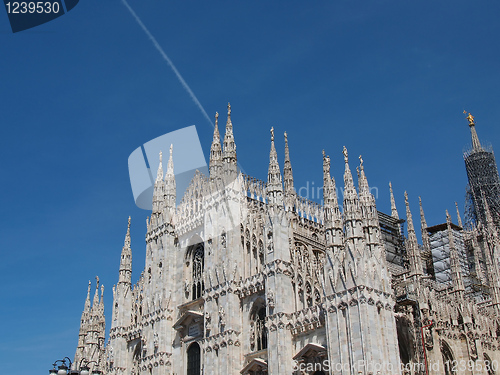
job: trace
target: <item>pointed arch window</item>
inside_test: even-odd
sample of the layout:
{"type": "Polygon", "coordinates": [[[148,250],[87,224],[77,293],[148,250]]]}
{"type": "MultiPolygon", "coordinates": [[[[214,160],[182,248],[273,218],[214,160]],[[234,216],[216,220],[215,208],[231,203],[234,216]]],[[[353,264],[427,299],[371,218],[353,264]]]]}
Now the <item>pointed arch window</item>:
{"type": "Polygon", "coordinates": [[[204,252],[203,245],[199,244],[193,253],[192,270],[192,299],[194,300],[199,298],[202,296],[204,288],[203,276],[204,262],[204,252]]]}
{"type": "Polygon", "coordinates": [[[251,316],[251,324],[250,345],[252,351],[258,351],[262,350],[267,349],[267,328],[265,327],[266,309],[266,305],[260,304],[255,307],[253,312],[251,316]]]}
{"type": "Polygon", "coordinates": [[[444,371],[445,375],[451,375],[456,374],[456,367],[451,349],[448,344],[444,341],[442,341],[441,344],[441,351],[443,362],[444,371]]]}
{"type": "Polygon", "coordinates": [[[195,343],[191,344],[188,349],[187,352],[187,375],[200,375],[201,373],[201,361],[200,354],[201,352],[199,344],[195,342],[195,343]]]}

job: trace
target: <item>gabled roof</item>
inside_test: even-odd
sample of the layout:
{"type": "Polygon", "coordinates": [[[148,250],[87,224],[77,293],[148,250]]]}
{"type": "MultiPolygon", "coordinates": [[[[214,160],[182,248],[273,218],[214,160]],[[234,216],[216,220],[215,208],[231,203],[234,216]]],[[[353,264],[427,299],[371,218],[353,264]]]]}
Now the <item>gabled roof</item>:
{"type": "Polygon", "coordinates": [[[240,373],[244,375],[249,373],[249,371],[263,370],[267,370],[268,366],[267,367],[267,362],[262,359],[259,358],[255,358],[247,364],[240,373]]]}
{"type": "Polygon", "coordinates": [[[324,346],[317,344],[313,343],[309,343],[303,347],[293,358],[295,360],[299,360],[304,357],[317,356],[321,356],[326,355],[326,349],[324,346]]]}
{"type": "Polygon", "coordinates": [[[189,310],[183,313],[183,314],[173,326],[174,329],[178,330],[182,328],[183,324],[187,319],[192,318],[192,319],[199,318],[203,318],[203,313],[202,313],[198,311],[191,310],[189,310]]]}

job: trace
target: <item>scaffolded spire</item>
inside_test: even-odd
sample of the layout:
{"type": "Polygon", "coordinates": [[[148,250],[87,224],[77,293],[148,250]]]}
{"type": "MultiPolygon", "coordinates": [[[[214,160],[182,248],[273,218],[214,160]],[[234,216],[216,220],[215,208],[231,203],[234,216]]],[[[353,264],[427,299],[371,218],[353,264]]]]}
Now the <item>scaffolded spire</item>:
{"type": "Polygon", "coordinates": [[[283,193],[282,178],[277,158],[277,153],[275,148],[274,139],[274,128],[271,128],[271,142],[270,159],[268,173],[267,194],[269,203],[274,206],[279,206],[283,205],[283,193]]]}
{"type": "Polygon", "coordinates": [[[451,217],[446,209],[447,228],[448,234],[449,247],[450,255],[450,267],[451,275],[453,286],[453,291],[463,293],[465,289],[463,281],[461,267],[460,263],[457,249],[456,249],[452,230],[451,225],[451,217]]]}
{"type": "MultiPolygon", "coordinates": [[[[473,152],[480,151],[484,150],[483,149],[478,138],[475,127],[474,117],[469,113],[467,117],[465,118],[468,120],[470,129],[471,131],[472,144],[473,152]]],[[[464,109],[464,114],[468,113],[464,109]]]]}
{"type": "Polygon", "coordinates": [[[500,250],[500,243],[495,225],[494,225],[489,206],[483,194],[483,201],[485,202],[486,220],[486,228],[483,227],[483,232],[487,240],[487,247],[485,250],[485,258],[486,268],[490,288],[490,292],[492,303],[496,313],[500,315],[500,275],[499,266],[497,262],[498,254],[500,250]]]}
{"type": "Polygon", "coordinates": [[[219,115],[216,111],[215,118],[215,125],[212,144],[211,146],[210,159],[210,167],[209,165],[210,173],[210,179],[222,178],[222,149],[220,141],[220,136],[218,126],[218,119],[219,115]]]}
{"type": "Polygon", "coordinates": [[[228,110],[226,126],[224,140],[224,147],[222,156],[223,162],[224,174],[227,182],[231,181],[236,177],[237,171],[237,166],[236,147],[234,138],[233,133],[233,127],[231,119],[231,107],[229,102],[228,104],[228,110]]]}
{"type": "Polygon", "coordinates": [[[422,275],[423,273],[422,262],[419,248],[417,238],[415,232],[412,216],[409,205],[408,196],[407,192],[405,190],[405,203],[406,207],[407,227],[408,232],[407,251],[410,268],[410,275],[422,275]]]}
{"type": "Polygon", "coordinates": [[[481,265],[481,252],[482,252],[477,239],[478,233],[477,227],[474,227],[472,231],[469,234],[471,238],[472,242],[474,261],[474,266],[475,270],[476,278],[482,286],[487,284],[487,280],[484,274],[483,269],[481,265]]]}
{"type": "Polygon", "coordinates": [[[391,216],[395,219],[399,221],[400,220],[396,206],[395,200],[392,187],[392,183],[390,182],[389,181],[390,192],[391,210],[391,216]]]}
{"type": "Polygon", "coordinates": [[[284,172],[284,186],[285,202],[285,206],[287,210],[292,210],[295,202],[296,192],[294,186],[293,175],[289,152],[289,148],[288,143],[287,134],[285,131],[284,135],[285,141],[285,149],[284,172]]]}

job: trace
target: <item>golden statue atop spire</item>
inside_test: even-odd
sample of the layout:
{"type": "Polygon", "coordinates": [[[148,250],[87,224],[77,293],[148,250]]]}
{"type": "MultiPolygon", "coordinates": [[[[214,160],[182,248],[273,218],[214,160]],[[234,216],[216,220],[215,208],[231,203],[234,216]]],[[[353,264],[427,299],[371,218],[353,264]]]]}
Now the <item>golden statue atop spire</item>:
{"type": "MultiPolygon", "coordinates": [[[[469,112],[468,115],[466,118],[468,120],[469,124],[469,126],[473,126],[475,125],[474,120],[474,118],[469,112]]],[[[464,110],[463,113],[465,114],[468,112],[464,110]]]]}

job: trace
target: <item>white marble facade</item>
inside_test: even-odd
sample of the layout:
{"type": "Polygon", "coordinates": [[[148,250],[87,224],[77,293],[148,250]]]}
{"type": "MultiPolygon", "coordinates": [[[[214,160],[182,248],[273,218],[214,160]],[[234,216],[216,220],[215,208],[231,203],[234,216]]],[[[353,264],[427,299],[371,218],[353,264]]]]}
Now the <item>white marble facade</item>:
{"type": "MultiPolygon", "coordinates": [[[[479,296],[472,296],[463,289],[462,277],[450,243],[450,268],[453,285],[440,285],[434,281],[424,258],[432,251],[424,233],[427,225],[421,209],[422,245],[418,245],[410,210],[407,204],[408,238],[403,240],[405,265],[391,263],[386,255],[389,243],[386,224],[382,225],[368,183],[361,157],[356,188],[351,172],[348,151],[343,149],[344,171],[343,197],[337,196],[336,181],[330,176],[330,158],[323,153],[323,206],[298,196],[295,191],[286,133],[283,174],[278,163],[273,129],[267,183],[238,172],[230,106],[222,144],[217,121],[210,156],[210,176],[197,172],[177,207],[172,147],[165,175],[161,159],[156,179],[151,217],[147,224],[145,269],[136,283],[132,284],[132,251],[130,247],[130,221],[121,255],[118,284],[113,287],[113,308],[108,343],[104,346],[104,307],[97,290],[91,307],[90,288],[82,318],[75,363],[84,358],[97,362],[105,374],[143,375],[184,374],[353,374],[452,373],[454,362],[473,360],[474,364],[459,374],[494,374],[485,367],[485,360],[498,361],[500,348],[498,255],[500,242],[494,225],[461,232],[474,249],[486,290],[479,296]]],[[[401,222],[394,204],[390,220],[397,233],[401,222]]]]}

